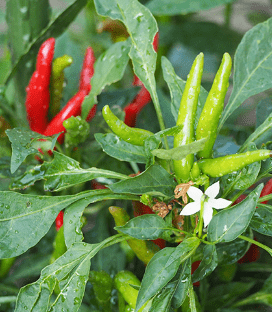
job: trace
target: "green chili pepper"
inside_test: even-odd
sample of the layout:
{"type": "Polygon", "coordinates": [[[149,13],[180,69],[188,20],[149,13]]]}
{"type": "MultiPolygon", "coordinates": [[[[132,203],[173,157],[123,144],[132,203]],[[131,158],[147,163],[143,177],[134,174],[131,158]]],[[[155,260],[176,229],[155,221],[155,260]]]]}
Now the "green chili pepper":
{"type": "Polygon", "coordinates": [[[207,98],[203,109],[200,116],[196,130],[196,139],[199,140],[203,138],[207,138],[204,149],[198,152],[198,156],[201,158],[211,158],[212,154],[212,149],[216,139],[219,120],[224,107],[224,101],[229,84],[229,77],[231,73],[231,69],[232,63],[230,55],[227,53],[225,53],[222,60],[220,67],[216,75],[212,86],[207,98]]]}
{"type": "Polygon", "coordinates": [[[98,272],[96,271],[90,271],[89,280],[92,283],[94,291],[96,298],[99,303],[104,309],[105,311],[109,311],[110,310],[110,306],[111,292],[113,288],[113,281],[109,274],[107,272],[103,271],[98,272]]]}
{"type": "MultiPolygon", "coordinates": [[[[195,59],[188,77],[182,97],[178,114],[177,121],[176,125],[182,125],[183,127],[180,132],[174,135],[174,148],[179,146],[188,144],[194,141],[194,125],[197,106],[201,83],[201,79],[203,71],[204,56],[201,52],[195,59]]],[[[181,160],[177,160],[173,161],[175,174],[180,179],[184,182],[187,182],[190,178],[190,171],[192,167],[194,159],[194,155],[190,154],[181,160]]]]}
{"type": "Polygon", "coordinates": [[[137,128],[133,128],[128,126],[122,121],[115,116],[110,109],[108,105],[107,105],[103,107],[102,112],[104,118],[106,122],[113,132],[125,141],[134,145],[143,146],[144,144],[144,140],[148,138],[153,135],[153,133],[147,130],[137,128]]]}
{"type": "Polygon", "coordinates": [[[191,170],[190,175],[191,180],[195,181],[199,178],[200,174],[201,173],[197,162],[194,162],[194,163],[191,170]]]}
{"type": "Polygon", "coordinates": [[[213,159],[203,159],[198,162],[200,168],[203,173],[211,177],[220,177],[229,173],[240,170],[244,167],[254,162],[263,160],[272,157],[272,151],[268,150],[258,150],[237,154],[224,156],[213,159]]]}
{"type": "Polygon", "coordinates": [[[131,308],[135,309],[138,293],[139,291],[134,288],[130,285],[140,286],[141,284],[139,280],[132,272],[128,271],[121,271],[116,274],[116,275],[114,279],[114,283],[116,288],[121,294],[122,296],[131,308]]]}
{"type": "Polygon", "coordinates": [[[64,69],[72,64],[73,60],[71,56],[66,55],[57,58],[53,61],[51,79],[51,97],[50,108],[50,112],[53,118],[60,110],[60,103],[62,96],[63,87],[64,81],[64,69]]]}
{"type": "MultiPolygon", "coordinates": [[[[146,266],[156,252],[158,252],[160,249],[156,244],[151,241],[146,241],[132,238],[127,241],[132,250],[133,250],[138,258],[139,258],[146,266]]],[[[116,226],[121,226],[123,225],[131,219],[125,210],[119,207],[111,206],[113,207],[109,207],[109,211],[113,217],[115,221],[116,226]]]]}

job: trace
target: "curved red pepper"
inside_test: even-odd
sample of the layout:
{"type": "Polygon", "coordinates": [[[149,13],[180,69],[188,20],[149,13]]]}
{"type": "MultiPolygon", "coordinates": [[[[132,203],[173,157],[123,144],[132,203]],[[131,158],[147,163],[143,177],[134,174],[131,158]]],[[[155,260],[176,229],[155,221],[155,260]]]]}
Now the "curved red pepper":
{"type": "MultiPolygon", "coordinates": [[[[133,85],[137,86],[141,86],[141,88],[139,92],[136,96],[133,101],[124,108],[125,116],[125,121],[124,119],[125,124],[131,127],[135,127],[136,123],[137,115],[139,114],[143,107],[144,107],[151,101],[151,97],[148,91],[144,86],[140,79],[136,76],[134,76],[134,78],[133,85]]],[[[153,41],[153,47],[156,53],[158,49],[159,35],[157,32],[156,34],[153,41]]]]}
{"type": "Polygon", "coordinates": [[[49,38],[42,44],[40,48],[38,53],[35,72],[34,72],[26,89],[26,102],[25,102],[28,121],[31,130],[42,134],[46,127],[48,122],[47,117],[49,107],[50,99],[50,95],[49,88],[52,62],[54,54],[55,40],[54,38],[49,38]]]}
{"type": "Polygon", "coordinates": [[[79,90],[86,90],[87,94],[90,92],[91,88],[90,81],[94,73],[94,68],[95,58],[94,53],[91,47],[90,47],[86,49],[85,55],[83,63],[83,66],[81,71],[80,78],[79,90]]]}

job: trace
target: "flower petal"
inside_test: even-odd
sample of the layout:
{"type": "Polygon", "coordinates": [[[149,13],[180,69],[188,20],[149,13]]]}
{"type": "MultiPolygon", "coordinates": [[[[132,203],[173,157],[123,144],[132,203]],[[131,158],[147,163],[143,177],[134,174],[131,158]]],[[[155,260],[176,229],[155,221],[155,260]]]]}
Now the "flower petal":
{"type": "Polygon", "coordinates": [[[213,199],[214,198],[219,194],[220,187],[219,182],[219,181],[215,183],[208,187],[206,191],[205,192],[205,193],[208,197],[213,199]]]}
{"type": "Polygon", "coordinates": [[[190,203],[185,206],[181,212],[180,215],[190,215],[194,214],[199,211],[200,211],[200,202],[192,202],[194,203],[190,203]]]}
{"type": "Polygon", "coordinates": [[[222,209],[228,207],[232,202],[228,200],[220,198],[218,199],[209,199],[208,201],[209,205],[210,205],[214,208],[218,209],[222,209]]]}
{"type": "Polygon", "coordinates": [[[209,224],[213,216],[213,210],[211,206],[210,206],[208,202],[205,202],[204,205],[204,214],[203,212],[204,227],[205,227],[209,224]]]}
{"type": "Polygon", "coordinates": [[[202,197],[203,193],[200,189],[196,188],[197,187],[190,186],[189,191],[188,189],[187,193],[191,199],[192,198],[195,201],[200,201],[201,197],[202,197]]]}

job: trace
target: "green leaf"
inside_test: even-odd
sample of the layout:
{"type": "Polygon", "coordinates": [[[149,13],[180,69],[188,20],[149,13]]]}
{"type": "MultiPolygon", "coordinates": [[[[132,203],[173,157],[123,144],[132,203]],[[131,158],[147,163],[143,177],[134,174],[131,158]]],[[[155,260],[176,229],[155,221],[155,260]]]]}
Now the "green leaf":
{"type": "Polygon", "coordinates": [[[91,80],[91,84],[92,86],[91,91],[88,96],[86,96],[82,104],[82,117],[85,119],[93,105],[97,103],[97,95],[99,95],[106,86],[118,81],[122,78],[129,59],[128,53],[131,45],[131,40],[129,39],[122,42],[118,42],[114,44],[97,59],[94,66],[94,74],[91,80]]]}
{"type": "Polygon", "coordinates": [[[35,132],[25,129],[15,128],[6,130],[7,135],[12,145],[11,169],[11,173],[14,173],[19,167],[28,155],[34,154],[38,154],[38,148],[44,147],[48,150],[53,149],[58,135],[54,136],[53,138],[44,136],[35,132]],[[45,142],[38,141],[40,139],[46,140],[45,142]]]}
{"type": "Polygon", "coordinates": [[[192,282],[194,283],[201,280],[210,274],[214,271],[218,264],[218,259],[215,245],[206,245],[203,250],[203,257],[201,262],[199,266],[193,274],[192,277],[192,282]]]}
{"type": "Polygon", "coordinates": [[[126,175],[106,170],[94,168],[84,169],[80,168],[79,163],[75,160],[58,152],[54,152],[54,159],[50,162],[44,162],[42,165],[34,167],[35,168],[27,172],[21,177],[19,179],[15,179],[11,186],[13,189],[20,188],[24,188],[30,185],[34,184],[35,181],[43,179],[45,180],[44,187],[45,191],[59,191],[78,184],[100,177],[118,179],[129,179],[126,175]]]}
{"type": "Polygon", "coordinates": [[[109,185],[108,187],[115,193],[127,193],[140,195],[143,194],[147,194],[157,196],[164,196],[169,197],[173,196],[174,189],[176,185],[176,183],[174,179],[165,169],[158,165],[153,165],[149,167],[149,168],[139,175],[135,177],[109,185]]]}
{"type": "Polygon", "coordinates": [[[269,141],[271,141],[272,137],[271,133],[272,121],[272,113],[270,113],[270,114],[260,126],[252,133],[244,143],[240,149],[239,152],[243,152],[248,146],[251,142],[253,142],[259,147],[263,144],[269,141]]]}
{"type": "Polygon", "coordinates": [[[83,239],[83,235],[81,229],[82,225],[81,218],[82,215],[84,210],[89,203],[86,199],[82,199],[75,202],[68,206],[65,210],[63,222],[64,226],[64,231],[65,245],[66,245],[68,249],[73,243],[77,242],[81,242],[83,239]]]}
{"type": "Polygon", "coordinates": [[[272,286],[271,288],[272,282],[272,273],[267,280],[265,282],[262,288],[259,292],[257,292],[238,302],[233,306],[239,306],[251,304],[264,304],[270,306],[272,306],[272,286]]]}
{"type": "Polygon", "coordinates": [[[271,236],[272,236],[272,212],[270,209],[259,207],[255,212],[251,220],[250,225],[250,226],[253,230],[258,232],[264,235],[271,236]]]}
{"type": "Polygon", "coordinates": [[[227,242],[235,240],[238,236],[244,232],[248,226],[251,219],[255,211],[256,205],[262,189],[264,184],[261,184],[254,189],[244,200],[236,205],[221,211],[214,216],[209,224],[208,229],[208,240],[215,242],[227,242]]]}
{"type": "MultiPolygon", "coordinates": [[[[23,64],[27,64],[30,58],[33,54],[47,38],[52,37],[56,37],[60,36],[73,21],[78,14],[83,8],[86,4],[88,0],[76,0],[70,4],[67,8],[53,19],[44,30],[40,33],[38,37],[34,37],[32,41],[28,47],[22,55],[20,52],[20,57],[9,75],[5,83],[7,85],[10,80],[13,76],[19,67],[23,64]]],[[[32,19],[39,19],[36,14],[32,19]]],[[[42,15],[45,13],[42,11],[42,15]]]]}
{"type": "Polygon", "coordinates": [[[272,17],[265,22],[258,24],[246,33],[243,38],[236,51],[234,62],[234,66],[233,89],[230,98],[220,121],[219,127],[220,129],[231,113],[243,103],[249,97],[264,91],[272,87],[272,83],[270,78],[272,73],[272,58],[271,43],[272,17]]]}
{"type": "Polygon", "coordinates": [[[155,15],[185,15],[185,14],[197,12],[210,9],[217,6],[222,5],[229,3],[234,2],[234,0],[219,0],[215,1],[211,0],[200,0],[202,1],[196,0],[151,0],[146,5],[149,10],[155,15]]]}
{"type": "Polygon", "coordinates": [[[258,128],[267,118],[272,112],[272,98],[268,97],[261,100],[260,101],[257,106],[256,111],[256,128],[258,128]]]}
{"type": "Polygon", "coordinates": [[[254,283],[249,282],[245,283],[239,282],[231,282],[233,283],[229,283],[218,285],[217,285],[209,290],[209,300],[206,301],[206,305],[205,307],[207,311],[215,311],[220,308],[231,304],[238,297],[249,290],[253,287],[254,283]]]}
{"type": "Polygon", "coordinates": [[[126,142],[114,134],[112,133],[104,134],[100,133],[96,133],[95,136],[96,141],[100,144],[104,152],[108,154],[108,155],[117,159],[121,161],[130,161],[138,163],[144,163],[146,162],[146,158],[144,148],[141,146],[132,145],[132,144],[126,142]]]}
{"type": "Polygon", "coordinates": [[[129,54],[130,58],[131,58],[135,74],[137,75],[151,95],[153,102],[157,103],[158,101],[156,90],[156,86],[154,74],[156,66],[156,59],[157,55],[154,50],[152,45],[154,37],[158,30],[156,21],[148,9],[136,0],[94,0],[98,14],[104,16],[108,16],[112,19],[117,19],[124,23],[130,36],[132,44],[129,54]]]}
{"type": "Polygon", "coordinates": [[[190,259],[187,259],[182,265],[182,269],[180,273],[179,282],[175,290],[175,292],[172,299],[172,307],[176,309],[180,307],[184,301],[187,295],[188,290],[191,280],[191,263],[190,259]]]}
{"type": "Polygon", "coordinates": [[[122,109],[125,105],[130,103],[135,97],[138,93],[140,91],[141,87],[137,86],[135,86],[128,88],[119,90],[109,91],[102,92],[98,97],[97,111],[100,111],[105,105],[109,105],[111,109],[115,105],[122,107],[122,109]]]}
{"type": "Polygon", "coordinates": [[[200,243],[199,239],[195,237],[192,237],[185,240],[180,244],[176,247],[167,247],[156,253],[148,264],[146,270],[145,274],[142,281],[137,300],[135,312],[138,312],[141,307],[150,299],[172,279],[175,275],[181,263],[187,259],[196,249],[200,243]]]}
{"type": "Polygon", "coordinates": [[[203,138],[203,139],[193,142],[189,144],[180,146],[169,150],[161,149],[156,149],[152,151],[152,154],[161,159],[165,159],[170,160],[170,159],[175,160],[180,160],[184,158],[188,155],[196,153],[204,148],[207,138],[203,138]]]}
{"type": "MultiPolygon", "coordinates": [[[[164,80],[167,82],[169,90],[170,90],[171,98],[171,110],[174,117],[175,121],[177,120],[178,113],[183,92],[186,84],[186,81],[182,80],[179,76],[177,76],[172,65],[169,60],[165,57],[162,57],[162,67],[164,80]]],[[[198,102],[195,123],[195,128],[196,128],[199,118],[207,98],[208,92],[202,87],[201,86],[198,102]]]]}
{"type": "Polygon", "coordinates": [[[90,268],[90,259],[102,248],[108,243],[116,241],[119,236],[116,235],[98,244],[90,245],[83,243],[77,243],[73,245],[60,257],[52,264],[46,267],[42,270],[40,278],[36,282],[21,288],[18,297],[15,312],[26,310],[27,311],[60,311],[62,307],[64,310],[73,312],[78,311],[83,297],[86,283],[87,282],[90,268]],[[60,292],[53,303],[50,302],[50,298],[56,282],[59,282],[60,292]],[[43,287],[42,289],[42,284],[48,287],[43,287]]]}
{"type": "Polygon", "coordinates": [[[130,220],[124,225],[115,227],[116,230],[135,238],[140,239],[146,240],[151,239],[153,240],[159,238],[165,230],[167,226],[165,222],[162,218],[157,215],[148,214],[150,215],[145,215],[134,218],[130,220]]]}
{"type": "MultiPolygon", "coordinates": [[[[12,55],[12,65],[27,51],[30,44],[47,26],[50,20],[51,8],[48,0],[33,1],[29,0],[22,1],[20,0],[10,0],[6,2],[6,18],[8,26],[8,36],[10,51],[12,55]]],[[[36,56],[39,46],[36,45],[27,56],[25,62],[21,62],[13,69],[12,74],[16,73],[15,80],[16,99],[14,105],[16,107],[17,117],[21,119],[25,118],[25,109],[23,104],[25,99],[25,89],[34,70],[36,56]]]]}
{"type": "Polygon", "coordinates": [[[230,242],[216,244],[216,247],[218,259],[218,263],[221,265],[229,265],[234,263],[244,256],[248,249],[250,244],[246,241],[238,238],[230,242]]]}
{"type": "Polygon", "coordinates": [[[152,301],[152,303],[151,308],[147,311],[152,312],[169,312],[170,310],[171,304],[171,300],[173,296],[173,294],[178,283],[178,280],[176,280],[169,283],[156,295],[152,301]]]}
{"type": "Polygon", "coordinates": [[[90,203],[108,199],[114,199],[121,198],[135,200],[135,197],[112,194],[111,190],[93,190],[80,193],[76,195],[56,196],[45,196],[27,195],[11,192],[0,192],[0,258],[10,258],[21,254],[36,244],[48,231],[60,211],[80,199],[84,199],[86,203],[86,207],[90,203]]]}

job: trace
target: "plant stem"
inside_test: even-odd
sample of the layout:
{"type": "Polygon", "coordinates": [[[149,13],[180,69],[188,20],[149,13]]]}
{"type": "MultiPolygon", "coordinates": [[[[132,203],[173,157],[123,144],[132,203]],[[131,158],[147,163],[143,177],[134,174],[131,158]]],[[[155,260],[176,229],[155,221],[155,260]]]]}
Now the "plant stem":
{"type": "Polygon", "coordinates": [[[272,256],[272,249],[265,245],[250,238],[242,235],[241,235],[237,237],[239,237],[239,238],[249,242],[258,246],[261,248],[263,248],[265,250],[272,256]]]}
{"type": "Polygon", "coordinates": [[[205,197],[201,199],[201,204],[200,215],[198,225],[198,237],[201,238],[202,234],[203,225],[203,221],[204,207],[204,203],[205,197]]]}
{"type": "Polygon", "coordinates": [[[232,9],[232,4],[226,4],[225,9],[225,26],[228,30],[230,28],[230,24],[232,9]]]}

